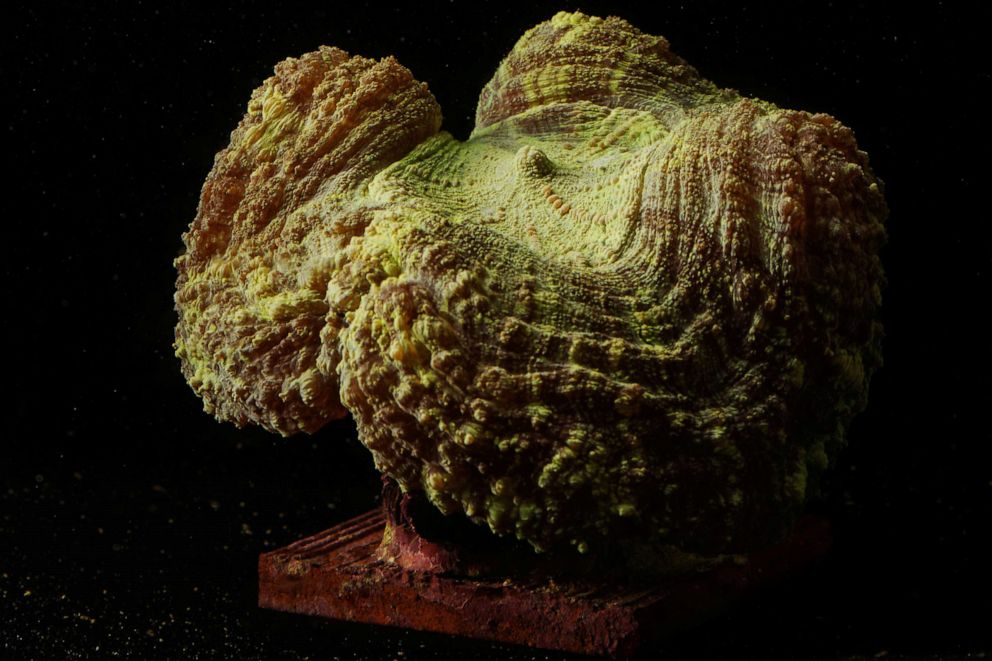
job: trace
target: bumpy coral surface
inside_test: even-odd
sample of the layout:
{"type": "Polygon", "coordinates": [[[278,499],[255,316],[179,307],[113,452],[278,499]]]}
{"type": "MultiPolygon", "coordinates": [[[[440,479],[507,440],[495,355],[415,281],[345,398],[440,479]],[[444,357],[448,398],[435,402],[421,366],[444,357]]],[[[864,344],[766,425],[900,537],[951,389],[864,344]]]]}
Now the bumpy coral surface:
{"type": "Polygon", "coordinates": [[[210,413],[241,426],[249,421],[283,434],[312,431],[350,412],[378,468],[408,490],[422,490],[443,513],[462,512],[499,534],[514,534],[540,550],[571,545],[584,552],[624,538],[709,553],[745,550],[780,537],[800,510],[818,475],[842,445],[850,418],[866,406],[869,378],[881,361],[880,289],[885,283],[877,253],[885,238],[883,193],[851,131],[830,116],[783,109],[715,86],[671,52],[664,38],[643,34],[621,19],[562,12],[525,33],[480,94],[475,129],[466,142],[440,131],[441,111],[428,89],[392,58],[375,61],[327,48],[282,62],[258,90],[204,185],[199,209],[178,259],[176,350],[184,373],[210,413]]]}

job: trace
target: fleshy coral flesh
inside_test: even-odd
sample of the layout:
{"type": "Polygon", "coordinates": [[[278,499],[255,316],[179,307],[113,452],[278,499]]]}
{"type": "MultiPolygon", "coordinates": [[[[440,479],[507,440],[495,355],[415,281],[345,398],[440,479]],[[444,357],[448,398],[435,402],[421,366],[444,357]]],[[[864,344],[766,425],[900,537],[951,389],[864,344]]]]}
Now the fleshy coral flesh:
{"type": "Polygon", "coordinates": [[[880,293],[885,281],[878,253],[886,238],[883,190],[850,130],[828,115],[789,110],[715,86],[671,52],[665,38],[643,34],[623,20],[562,12],[525,33],[481,93],[474,132],[463,142],[440,130],[441,110],[429,90],[391,57],[376,61],[328,48],[284,61],[252,96],[246,115],[216,159],[178,260],[176,349],[184,374],[211,414],[240,426],[252,422],[284,435],[311,431],[350,413],[379,470],[408,490],[422,491],[442,513],[462,513],[500,535],[514,535],[540,550],[571,545],[585,552],[623,538],[707,553],[743,551],[779,539],[790,526],[824,469],[844,444],[849,420],[866,406],[869,380],[881,363],[880,293]]]}

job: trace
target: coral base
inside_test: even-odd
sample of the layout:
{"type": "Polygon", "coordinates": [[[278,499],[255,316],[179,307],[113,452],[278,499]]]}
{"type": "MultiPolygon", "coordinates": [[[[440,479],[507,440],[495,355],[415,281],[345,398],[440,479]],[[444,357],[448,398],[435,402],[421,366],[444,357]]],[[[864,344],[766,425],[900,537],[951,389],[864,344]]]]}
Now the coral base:
{"type": "Polygon", "coordinates": [[[573,652],[621,657],[632,654],[646,644],[718,614],[757,588],[797,573],[825,552],[831,540],[828,523],[812,516],[801,519],[786,542],[751,556],[748,562],[670,578],[652,584],[622,585],[599,583],[588,578],[564,579],[468,577],[408,569],[382,558],[380,547],[387,524],[387,516],[378,509],[259,557],[259,606],[266,608],[343,620],[394,626],[573,652]]]}

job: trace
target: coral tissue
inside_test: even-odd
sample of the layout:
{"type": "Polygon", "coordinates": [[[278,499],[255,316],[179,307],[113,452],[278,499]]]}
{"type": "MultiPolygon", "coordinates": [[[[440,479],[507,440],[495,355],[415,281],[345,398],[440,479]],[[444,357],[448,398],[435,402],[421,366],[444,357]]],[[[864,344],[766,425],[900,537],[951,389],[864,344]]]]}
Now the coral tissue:
{"type": "Polygon", "coordinates": [[[427,87],[391,57],[376,61],[328,47],[283,62],[252,96],[246,114],[215,161],[178,260],[176,349],[185,376],[212,415],[240,426],[252,422],[284,435],[312,431],[350,413],[379,470],[408,490],[420,490],[444,513],[462,513],[500,535],[513,535],[539,550],[574,547],[585,553],[619,541],[705,553],[739,552],[782,537],[842,444],[849,421],[866,406],[869,378],[881,362],[880,290],[885,282],[877,252],[885,240],[883,190],[850,130],[828,115],[788,110],[711,84],[670,50],[665,38],[643,34],[623,20],[563,12],[525,32],[480,94],[473,133],[463,142],[440,130],[442,112],[427,87]]]}

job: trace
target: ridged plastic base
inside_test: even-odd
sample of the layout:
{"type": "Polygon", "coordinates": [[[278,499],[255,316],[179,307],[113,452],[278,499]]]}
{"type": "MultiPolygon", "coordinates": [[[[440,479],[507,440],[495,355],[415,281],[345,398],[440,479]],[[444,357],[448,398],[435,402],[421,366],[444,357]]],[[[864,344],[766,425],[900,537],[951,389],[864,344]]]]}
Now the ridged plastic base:
{"type": "Polygon", "coordinates": [[[259,557],[259,603],[260,607],[350,621],[389,625],[580,653],[623,657],[635,653],[644,643],[686,628],[722,611],[757,587],[793,575],[824,553],[830,544],[829,524],[820,518],[801,518],[788,541],[751,557],[747,562],[668,579],[663,583],[637,586],[597,584],[587,578],[571,581],[470,578],[407,570],[375,557],[385,526],[384,514],[379,509],[259,557]]]}

